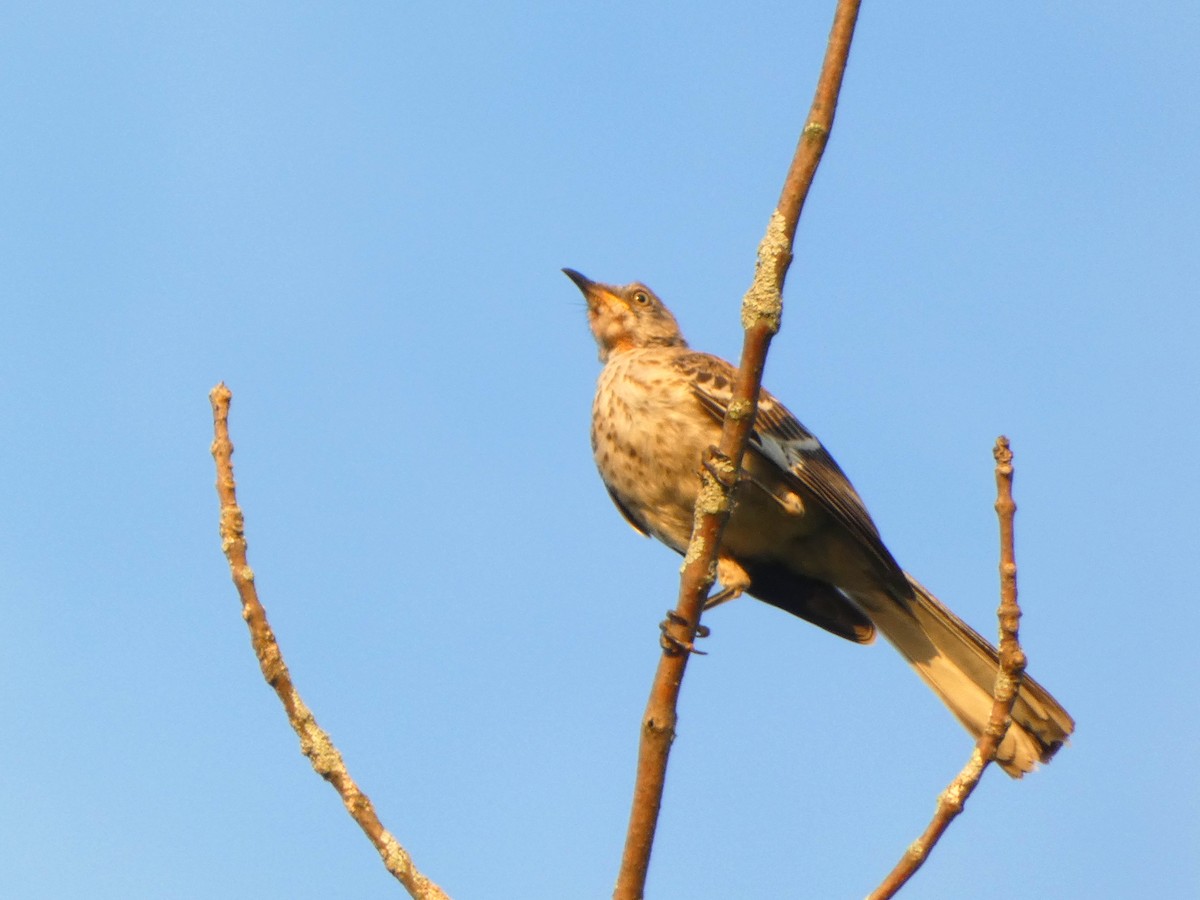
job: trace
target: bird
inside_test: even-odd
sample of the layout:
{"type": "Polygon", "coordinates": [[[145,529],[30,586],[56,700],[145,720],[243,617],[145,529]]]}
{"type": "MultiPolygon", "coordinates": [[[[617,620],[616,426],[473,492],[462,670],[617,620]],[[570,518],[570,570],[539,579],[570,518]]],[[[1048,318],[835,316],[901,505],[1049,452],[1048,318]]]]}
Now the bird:
{"type": "MultiPolygon", "coordinates": [[[[886,547],[859,494],[825,447],[773,394],[763,388],[733,499],[733,507],[718,550],[717,577],[722,589],[709,600],[719,602],[747,594],[852,642],[869,645],[881,632],[976,740],[989,721],[998,666],[998,650],[903,570],[886,547]]],[[[683,555],[690,541],[702,454],[719,443],[723,419],[732,397],[735,368],[723,358],[690,349],[673,314],[654,292],[643,283],[612,285],[593,281],[572,268],[563,269],[586,299],[587,317],[602,363],[592,410],[591,443],[596,465],[613,503],[632,527],[683,555]]],[[[1059,702],[1033,678],[1024,677],[1014,703],[1010,726],[995,758],[1006,773],[1016,779],[1051,759],[1075,729],[1074,721],[1059,702]]]]}

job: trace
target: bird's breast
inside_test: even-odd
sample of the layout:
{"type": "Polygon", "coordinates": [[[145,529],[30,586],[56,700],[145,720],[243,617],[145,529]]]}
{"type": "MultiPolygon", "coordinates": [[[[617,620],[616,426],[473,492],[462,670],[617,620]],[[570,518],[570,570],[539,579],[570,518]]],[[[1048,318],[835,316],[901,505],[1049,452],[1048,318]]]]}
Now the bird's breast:
{"type": "Polygon", "coordinates": [[[671,364],[671,350],[643,349],[616,355],[600,374],[593,409],[591,435],[594,457],[604,482],[630,514],[653,535],[681,552],[686,547],[692,528],[692,512],[699,483],[697,472],[703,450],[719,441],[719,427],[698,404],[687,381],[671,364]]]}

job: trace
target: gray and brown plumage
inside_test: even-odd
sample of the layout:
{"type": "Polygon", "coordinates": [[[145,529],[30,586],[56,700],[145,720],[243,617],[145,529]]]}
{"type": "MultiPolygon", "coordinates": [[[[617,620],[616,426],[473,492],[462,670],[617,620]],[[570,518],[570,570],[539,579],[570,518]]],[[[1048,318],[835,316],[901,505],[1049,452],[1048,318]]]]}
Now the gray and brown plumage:
{"type": "MultiPolygon", "coordinates": [[[[881,631],[975,738],[983,731],[992,707],[992,692],[998,664],[996,649],[901,569],[884,544],[859,495],[823,445],[764,388],[718,559],[718,577],[726,597],[747,593],[846,639],[866,644],[881,631]]],[[[564,269],[586,297],[588,318],[603,363],[593,407],[592,444],[597,466],[614,503],[633,527],[683,554],[691,536],[701,454],[719,442],[722,419],[731,398],[735,368],[721,358],[689,349],[670,310],[643,284],[615,286],[593,282],[574,270],[564,269]]],[[[1073,719],[1045,689],[1026,676],[1013,708],[1012,724],[996,758],[1007,773],[1016,778],[1052,757],[1074,729],[1073,719]]]]}

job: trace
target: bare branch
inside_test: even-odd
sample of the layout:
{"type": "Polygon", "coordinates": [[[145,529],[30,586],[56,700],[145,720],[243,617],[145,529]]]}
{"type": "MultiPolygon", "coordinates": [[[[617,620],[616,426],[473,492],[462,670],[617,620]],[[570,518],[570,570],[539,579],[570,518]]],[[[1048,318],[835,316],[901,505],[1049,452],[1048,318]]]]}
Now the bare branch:
{"type": "Polygon", "coordinates": [[[792,247],[799,217],[830,133],[860,3],[856,0],[839,0],[816,93],[778,203],[759,248],[754,280],[743,301],[742,321],[746,330],[741,360],[718,451],[709,453],[700,471],[702,485],[696,502],[694,528],[682,572],[677,607],[665,626],[666,639],[643,720],[636,782],[625,848],[614,896],[618,900],[642,898],[663,793],[670,746],[675,736],[678,696],[689,653],[697,633],[703,602],[715,579],[717,548],[731,508],[730,500],[754,420],[767,351],[781,320],[783,283],[792,258],[792,247]]]}
{"type": "Polygon", "coordinates": [[[321,729],[295,688],[256,591],[253,572],[248,564],[243,514],[237,503],[232,461],[233,446],[229,437],[228,420],[231,391],[222,382],[209,393],[214,417],[214,439],[212,449],[217,471],[217,489],[221,506],[220,529],[223,550],[229,562],[233,580],[242,602],[243,616],[249,628],[252,644],[264,676],[283,704],[289,721],[300,739],[301,750],[317,773],[334,787],[348,811],[377,849],[386,867],[416,900],[448,900],[447,894],[417,870],[409,855],[379,820],[369,799],[358,787],[347,771],[341,756],[328,734],[321,729]]]}
{"type": "Polygon", "coordinates": [[[894,896],[925,862],[932,850],[951,823],[961,812],[987,766],[993,761],[1010,724],[1010,714],[1024,675],[1026,659],[1019,643],[1018,626],[1021,613],[1017,600],[1014,542],[1014,517],[1016,506],[1012,496],[1013,456],[1006,436],[996,439],[994,450],[998,495],[995,507],[999,519],[1001,552],[1001,600],[998,612],[1000,631],[1000,664],[994,690],[994,702],[987,726],[974,748],[971,759],[939,798],[937,809],[926,831],[907,850],[901,860],[867,900],[885,900],[894,896]]]}

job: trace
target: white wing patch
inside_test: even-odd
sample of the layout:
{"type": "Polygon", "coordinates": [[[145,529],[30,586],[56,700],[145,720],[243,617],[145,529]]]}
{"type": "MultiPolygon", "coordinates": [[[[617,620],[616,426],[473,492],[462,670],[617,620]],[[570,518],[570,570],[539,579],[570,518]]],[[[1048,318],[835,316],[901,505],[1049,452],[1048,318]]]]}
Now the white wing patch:
{"type": "Polygon", "coordinates": [[[793,470],[798,466],[803,466],[806,457],[822,449],[822,445],[815,437],[809,436],[780,439],[773,435],[759,432],[758,436],[760,440],[760,449],[770,460],[785,470],[793,470]]]}

